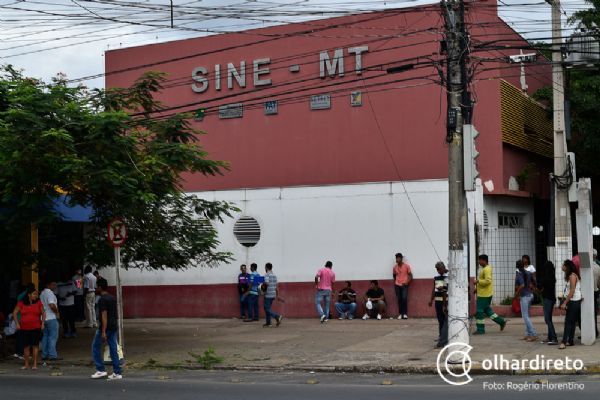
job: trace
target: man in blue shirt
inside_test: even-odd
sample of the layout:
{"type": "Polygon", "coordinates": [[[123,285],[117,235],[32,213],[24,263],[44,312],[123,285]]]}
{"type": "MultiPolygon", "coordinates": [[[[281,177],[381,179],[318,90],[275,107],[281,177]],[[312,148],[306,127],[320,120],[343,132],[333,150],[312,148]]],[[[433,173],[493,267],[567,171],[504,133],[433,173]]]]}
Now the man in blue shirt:
{"type": "Polygon", "coordinates": [[[259,321],[259,312],[258,310],[259,306],[258,302],[259,296],[259,286],[264,280],[257,271],[257,263],[252,263],[250,267],[249,283],[248,300],[248,318],[243,321],[246,322],[259,321]]]}
{"type": "Polygon", "coordinates": [[[533,325],[529,314],[530,308],[533,298],[532,284],[533,280],[532,274],[525,270],[525,266],[520,259],[516,264],[517,269],[515,281],[515,297],[520,299],[521,312],[526,328],[526,333],[522,340],[531,341],[537,341],[538,339],[537,334],[533,325]]]}

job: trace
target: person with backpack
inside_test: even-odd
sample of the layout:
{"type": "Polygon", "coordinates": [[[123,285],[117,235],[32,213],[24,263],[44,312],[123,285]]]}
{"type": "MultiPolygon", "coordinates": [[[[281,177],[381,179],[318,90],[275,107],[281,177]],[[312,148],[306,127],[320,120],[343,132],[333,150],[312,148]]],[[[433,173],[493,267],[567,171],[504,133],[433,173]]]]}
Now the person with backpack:
{"type": "Polygon", "coordinates": [[[523,340],[531,342],[539,340],[537,334],[530,317],[530,307],[534,297],[534,280],[532,274],[525,269],[525,266],[521,259],[516,262],[517,270],[515,280],[515,298],[520,299],[521,312],[525,325],[525,336],[521,339],[523,340]]]}

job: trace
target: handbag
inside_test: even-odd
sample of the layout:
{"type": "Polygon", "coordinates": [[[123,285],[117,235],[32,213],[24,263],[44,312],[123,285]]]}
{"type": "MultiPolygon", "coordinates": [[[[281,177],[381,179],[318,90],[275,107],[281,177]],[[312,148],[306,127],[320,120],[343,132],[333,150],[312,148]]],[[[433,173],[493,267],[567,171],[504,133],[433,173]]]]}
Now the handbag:
{"type": "Polygon", "coordinates": [[[521,307],[519,298],[515,297],[512,300],[511,308],[513,313],[516,314],[522,313],[521,312],[521,307]]]}

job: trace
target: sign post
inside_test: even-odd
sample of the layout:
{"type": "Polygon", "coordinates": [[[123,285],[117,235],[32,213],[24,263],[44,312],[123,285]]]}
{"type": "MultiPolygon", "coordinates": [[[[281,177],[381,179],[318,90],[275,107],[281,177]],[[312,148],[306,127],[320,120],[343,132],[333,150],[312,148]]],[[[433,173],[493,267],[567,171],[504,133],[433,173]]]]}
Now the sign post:
{"type": "Polygon", "coordinates": [[[118,311],[118,329],[119,343],[124,352],[123,318],[122,290],[120,276],[120,248],[125,242],[127,238],[127,230],[125,224],[122,219],[116,218],[109,222],[108,227],[108,240],[114,248],[116,275],[117,301],[118,311]]]}

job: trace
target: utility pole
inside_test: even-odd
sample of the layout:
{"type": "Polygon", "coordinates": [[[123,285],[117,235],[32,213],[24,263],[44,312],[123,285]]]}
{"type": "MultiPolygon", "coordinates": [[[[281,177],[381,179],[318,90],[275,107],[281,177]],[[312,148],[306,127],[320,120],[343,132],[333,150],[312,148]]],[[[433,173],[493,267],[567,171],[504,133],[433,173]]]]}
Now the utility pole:
{"type": "Polygon", "coordinates": [[[570,184],[563,179],[559,181],[555,177],[571,176],[570,165],[567,159],[567,153],[565,119],[565,94],[564,75],[562,55],[562,30],[560,4],[560,0],[546,0],[552,7],[552,68],[553,90],[554,172],[552,177],[554,196],[554,248],[550,248],[548,256],[557,266],[556,270],[557,276],[562,276],[560,266],[564,260],[572,258],[572,238],[571,221],[568,191],[570,184]]]}
{"type": "Polygon", "coordinates": [[[450,343],[469,343],[468,318],[468,276],[467,253],[465,249],[467,240],[466,229],[467,223],[465,190],[464,185],[463,136],[463,126],[466,116],[464,111],[470,109],[470,104],[464,104],[467,87],[465,68],[465,61],[468,51],[464,26],[464,5],[462,0],[441,0],[441,6],[445,21],[446,50],[447,54],[446,69],[446,81],[448,108],[447,133],[449,172],[448,180],[449,188],[449,240],[448,281],[449,285],[448,294],[448,338],[450,343]]]}

